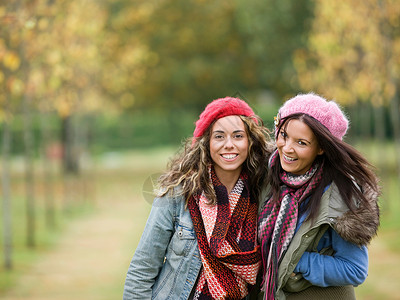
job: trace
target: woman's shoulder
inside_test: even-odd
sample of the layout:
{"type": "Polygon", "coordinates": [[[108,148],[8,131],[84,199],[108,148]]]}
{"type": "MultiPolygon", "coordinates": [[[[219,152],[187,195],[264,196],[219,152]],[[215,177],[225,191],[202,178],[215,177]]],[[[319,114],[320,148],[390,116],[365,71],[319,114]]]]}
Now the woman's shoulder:
{"type": "Polygon", "coordinates": [[[329,197],[329,219],[333,228],[342,238],[359,246],[367,245],[376,234],[379,226],[379,209],[377,205],[372,205],[368,207],[359,203],[355,211],[351,211],[341,197],[340,192],[336,184],[332,183],[324,193],[323,197],[329,197]]]}
{"type": "Polygon", "coordinates": [[[324,192],[322,197],[326,199],[327,200],[323,202],[327,202],[330,209],[329,215],[332,217],[337,217],[349,210],[340,193],[338,186],[333,182],[331,183],[325,187],[324,192]]]}
{"type": "Polygon", "coordinates": [[[163,189],[158,190],[153,202],[153,207],[154,205],[158,206],[175,205],[173,206],[181,205],[185,203],[185,199],[182,186],[178,185],[179,186],[174,187],[169,190],[161,190],[163,189]]]}
{"type": "MultiPolygon", "coordinates": [[[[324,203],[329,207],[329,211],[328,214],[330,218],[334,218],[335,219],[342,216],[343,214],[347,213],[350,209],[346,203],[341,195],[339,188],[335,182],[331,183],[325,187],[322,198],[322,203],[324,203]]],[[[354,199],[356,205],[356,199],[354,199]]]]}

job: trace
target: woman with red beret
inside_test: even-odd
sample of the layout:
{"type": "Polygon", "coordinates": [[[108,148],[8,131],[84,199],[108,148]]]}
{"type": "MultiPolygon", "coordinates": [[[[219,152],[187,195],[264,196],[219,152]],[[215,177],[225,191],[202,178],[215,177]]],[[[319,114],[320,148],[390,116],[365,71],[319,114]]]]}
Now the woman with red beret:
{"type": "Polygon", "coordinates": [[[134,299],[249,299],[249,294],[256,281],[261,264],[261,256],[256,234],[258,206],[261,190],[265,184],[268,158],[272,149],[266,129],[247,103],[237,98],[226,97],[212,101],[201,114],[192,137],[186,143],[183,150],[172,160],[167,171],[160,178],[160,192],[154,201],[146,226],[127,273],[123,296],[123,300],[134,299]]]}

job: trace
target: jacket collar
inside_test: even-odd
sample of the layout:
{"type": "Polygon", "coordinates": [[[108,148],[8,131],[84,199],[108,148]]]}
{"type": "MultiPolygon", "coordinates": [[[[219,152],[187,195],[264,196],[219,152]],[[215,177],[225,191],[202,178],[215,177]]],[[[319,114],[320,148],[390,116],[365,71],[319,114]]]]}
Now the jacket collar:
{"type": "Polygon", "coordinates": [[[328,190],[323,194],[321,206],[328,207],[322,203],[327,200],[329,208],[325,215],[328,219],[326,220],[343,239],[359,246],[368,245],[377,232],[379,225],[379,217],[378,194],[370,188],[366,186],[361,187],[361,188],[369,203],[369,207],[358,202],[355,203],[357,208],[354,213],[350,210],[344,202],[335,183],[332,183],[328,190]]]}

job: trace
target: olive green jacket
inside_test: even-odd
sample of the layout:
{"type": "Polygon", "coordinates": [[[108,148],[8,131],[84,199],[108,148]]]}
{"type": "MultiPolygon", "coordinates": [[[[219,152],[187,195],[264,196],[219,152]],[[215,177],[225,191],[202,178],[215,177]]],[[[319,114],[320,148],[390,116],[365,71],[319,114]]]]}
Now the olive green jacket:
{"type": "MultiPolygon", "coordinates": [[[[315,223],[310,220],[305,220],[294,236],[285,254],[279,264],[278,275],[278,281],[276,299],[285,300],[288,292],[301,292],[312,285],[299,274],[293,276],[293,272],[302,255],[306,251],[313,252],[317,251],[317,247],[321,238],[330,226],[344,239],[358,245],[367,245],[376,233],[379,223],[379,210],[377,204],[377,194],[368,189],[364,191],[372,206],[373,210],[357,205],[356,213],[362,218],[362,223],[359,218],[354,218],[353,214],[342,199],[336,184],[332,183],[322,196],[320,208],[315,223]]],[[[330,247],[319,252],[326,255],[333,255],[333,250],[330,247]]]]}

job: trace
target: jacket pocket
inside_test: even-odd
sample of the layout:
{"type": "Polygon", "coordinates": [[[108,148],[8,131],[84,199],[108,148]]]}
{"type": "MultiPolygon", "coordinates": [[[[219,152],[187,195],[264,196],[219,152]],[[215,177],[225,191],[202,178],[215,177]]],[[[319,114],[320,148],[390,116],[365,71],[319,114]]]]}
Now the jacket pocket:
{"type": "Polygon", "coordinates": [[[172,250],[176,255],[181,256],[187,256],[195,240],[195,233],[193,227],[191,226],[186,225],[182,223],[179,223],[174,234],[172,238],[171,245],[172,250]]]}
{"type": "Polygon", "coordinates": [[[302,274],[299,273],[291,276],[290,276],[284,288],[282,289],[286,292],[299,292],[303,290],[304,290],[312,285],[310,282],[303,278],[302,274]]]}

